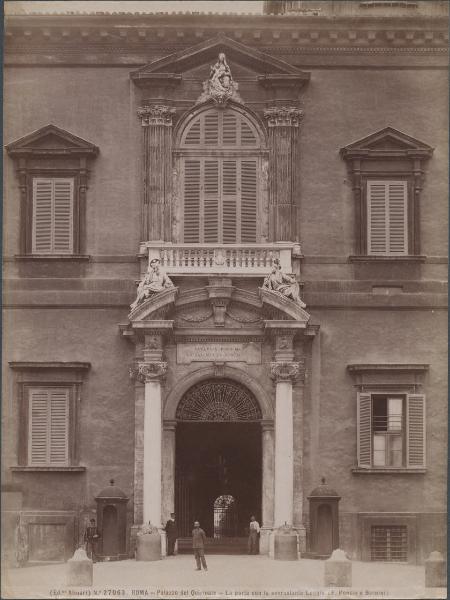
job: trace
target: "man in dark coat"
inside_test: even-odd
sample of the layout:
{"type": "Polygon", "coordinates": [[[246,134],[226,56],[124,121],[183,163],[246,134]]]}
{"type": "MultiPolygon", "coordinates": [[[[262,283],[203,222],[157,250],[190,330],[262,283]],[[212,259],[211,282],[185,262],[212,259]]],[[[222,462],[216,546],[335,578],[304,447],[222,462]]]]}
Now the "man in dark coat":
{"type": "Polygon", "coordinates": [[[96,551],[98,541],[100,537],[98,530],[96,526],[95,519],[90,519],[90,525],[86,529],[84,536],[84,540],[86,547],[86,552],[89,558],[91,558],[93,562],[97,562],[96,551]]]}
{"type": "Polygon", "coordinates": [[[177,526],[175,520],[175,513],[171,513],[170,518],[167,522],[164,529],[166,533],[167,539],[167,556],[173,556],[175,553],[175,546],[177,538],[177,526]]]}
{"type": "Polygon", "coordinates": [[[197,520],[194,523],[194,528],[192,532],[192,545],[197,566],[196,570],[201,570],[201,564],[206,572],[207,570],[207,566],[205,558],[204,549],[206,541],[206,535],[203,529],[200,528],[200,524],[197,520]]]}

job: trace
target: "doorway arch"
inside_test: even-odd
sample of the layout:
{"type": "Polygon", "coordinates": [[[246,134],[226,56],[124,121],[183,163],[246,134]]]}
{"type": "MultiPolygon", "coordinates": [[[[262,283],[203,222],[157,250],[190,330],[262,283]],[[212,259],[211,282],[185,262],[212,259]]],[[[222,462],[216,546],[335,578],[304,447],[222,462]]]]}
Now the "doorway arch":
{"type": "Polygon", "coordinates": [[[263,414],[259,404],[253,393],[241,383],[227,378],[207,378],[191,386],[182,396],[175,412],[176,427],[175,476],[175,508],[181,537],[189,537],[194,520],[199,520],[211,544],[222,543],[221,551],[226,552],[226,547],[235,552],[237,543],[244,551],[249,519],[252,514],[261,515],[262,493],[262,446],[261,423],[263,414]]]}

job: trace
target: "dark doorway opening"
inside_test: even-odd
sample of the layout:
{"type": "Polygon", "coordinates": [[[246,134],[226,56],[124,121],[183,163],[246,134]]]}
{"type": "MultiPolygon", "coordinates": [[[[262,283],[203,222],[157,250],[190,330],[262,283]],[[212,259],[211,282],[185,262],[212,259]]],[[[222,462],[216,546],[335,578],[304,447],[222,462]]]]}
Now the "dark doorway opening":
{"type": "MultiPolygon", "coordinates": [[[[176,433],[176,455],[175,504],[180,538],[187,538],[191,536],[194,521],[198,519],[209,540],[209,546],[213,546],[223,552],[236,552],[238,545],[241,551],[246,551],[246,541],[251,514],[261,523],[262,460],[261,445],[261,427],[259,423],[228,423],[198,422],[194,423],[178,422],[176,433]]],[[[179,550],[184,545],[181,540],[179,550]]]]}

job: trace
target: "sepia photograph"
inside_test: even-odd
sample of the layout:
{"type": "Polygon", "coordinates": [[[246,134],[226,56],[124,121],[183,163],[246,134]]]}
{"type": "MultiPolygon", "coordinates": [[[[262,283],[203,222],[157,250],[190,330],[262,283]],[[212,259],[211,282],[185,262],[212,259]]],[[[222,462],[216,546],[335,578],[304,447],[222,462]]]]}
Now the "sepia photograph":
{"type": "Polygon", "coordinates": [[[449,2],[445,0],[154,0],[4,0],[3,5],[3,251],[1,530],[1,599],[75,599],[86,598],[210,600],[447,598],[448,264],[449,2]]]}

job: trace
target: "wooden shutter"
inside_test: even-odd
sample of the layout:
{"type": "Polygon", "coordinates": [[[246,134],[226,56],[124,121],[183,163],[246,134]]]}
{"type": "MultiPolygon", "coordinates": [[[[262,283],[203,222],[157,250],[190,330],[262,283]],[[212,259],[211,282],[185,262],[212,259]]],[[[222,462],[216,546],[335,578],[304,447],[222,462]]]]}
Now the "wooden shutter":
{"type": "Polygon", "coordinates": [[[257,165],[256,160],[242,160],[241,165],[241,212],[240,216],[241,222],[241,242],[257,242],[257,165]]]}
{"type": "Polygon", "coordinates": [[[371,395],[366,393],[358,393],[357,402],[357,449],[358,467],[368,468],[371,467],[372,461],[372,404],[371,395]]]}
{"type": "Polygon", "coordinates": [[[219,162],[216,158],[215,160],[204,160],[203,195],[203,241],[207,243],[213,243],[218,241],[219,237],[219,162]]]}
{"type": "Polygon", "coordinates": [[[425,414],[425,396],[422,394],[409,394],[407,398],[407,466],[410,468],[424,468],[426,463],[425,448],[426,433],[425,414]]]}
{"type": "Polygon", "coordinates": [[[32,253],[72,254],[73,250],[73,179],[53,178],[55,179],[34,178],[33,183],[33,218],[32,241],[32,253]]]}
{"type": "Polygon", "coordinates": [[[56,465],[68,465],[69,402],[69,390],[62,388],[35,388],[30,390],[29,397],[29,462],[30,466],[56,465]]]}
{"type": "Polygon", "coordinates": [[[368,181],[367,185],[368,241],[368,255],[407,255],[407,181],[368,181]]]}
{"type": "Polygon", "coordinates": [[[224,243],[235,243],[237,240],[237,200],[238,190],[237,188],[238,174],[237,175],[238,165],[236,160],[224,160],[222,164],[223,169],[222,172],[222,238],[224,243]]]}
{"type": "Polygon", "coordinates": [[[53,207],[54,215],[53,248],[54,252],[58,254],[72,253],[73,245],[73,180],[69,179],[53,179],[54,201],[53,207]]]}
{"type": "Polygon", "coordinates": [[[194,160],[186,160],[184,166],[184,243],[196,243],[200,242],[200,159],[194,160]]]}

